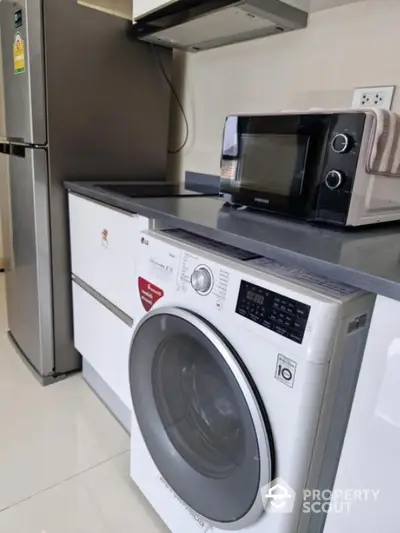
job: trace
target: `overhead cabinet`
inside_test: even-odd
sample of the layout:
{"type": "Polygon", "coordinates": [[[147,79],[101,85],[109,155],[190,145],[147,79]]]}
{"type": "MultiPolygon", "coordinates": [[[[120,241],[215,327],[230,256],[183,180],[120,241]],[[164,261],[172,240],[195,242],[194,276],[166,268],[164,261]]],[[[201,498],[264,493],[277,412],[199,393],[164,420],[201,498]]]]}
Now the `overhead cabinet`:
{"type": "Polygon", "coordinates": [[[120,17],[130,20],[139,18],[167,5],[175,3],[177,0],[164,1],[156,0],[77,0],[78,4],[95,9],[120,17]]]}
{"type": "Polygon", "coordinates": [[[88,7],[96,9],[125,19],[132,20],[132,0],[78,0],[78,4],[88,7]]]}
{"type": "Polygon", "coordinates": [[[171,4],[177,3],[177,0],[162,1],[158,0],[133,0],[133,18],[136,19],[143,16],[148,14],[156,10],[167,6],[171,4]]]}

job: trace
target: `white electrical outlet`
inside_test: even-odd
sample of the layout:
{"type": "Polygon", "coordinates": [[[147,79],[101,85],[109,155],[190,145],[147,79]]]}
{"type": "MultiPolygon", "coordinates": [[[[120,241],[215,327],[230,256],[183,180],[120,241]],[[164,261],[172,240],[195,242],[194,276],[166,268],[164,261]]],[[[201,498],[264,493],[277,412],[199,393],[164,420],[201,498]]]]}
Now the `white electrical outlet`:
{"type": "Polygon", "coordinates": [[[391,109],[394,94],[395,90],[395,86],[385,86],[381,87],[370,87],[358,88],[354,90],[353,97],[352,108],[377,108],[389,110],[391,109]]]}

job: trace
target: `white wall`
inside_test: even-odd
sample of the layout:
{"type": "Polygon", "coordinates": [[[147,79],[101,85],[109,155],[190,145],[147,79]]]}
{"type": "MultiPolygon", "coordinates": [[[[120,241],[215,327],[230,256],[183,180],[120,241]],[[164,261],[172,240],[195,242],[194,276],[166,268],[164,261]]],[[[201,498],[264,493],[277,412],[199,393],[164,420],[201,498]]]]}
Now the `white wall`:
{"type": "Polygon", "coordinates": [[[400,0],[367,0],[311,14],[307,29],[195,54],[185,54],[183,100],[190,124],[190,138],[187,147],[176,159],[174,167],[182,180],[185,170],[219,174],[219,167],[222,129],[226,115],[238,112],[271,112],[293,108],[350,106],[353,87],[398,84],[394,108],[400,112],[400,0]]]}

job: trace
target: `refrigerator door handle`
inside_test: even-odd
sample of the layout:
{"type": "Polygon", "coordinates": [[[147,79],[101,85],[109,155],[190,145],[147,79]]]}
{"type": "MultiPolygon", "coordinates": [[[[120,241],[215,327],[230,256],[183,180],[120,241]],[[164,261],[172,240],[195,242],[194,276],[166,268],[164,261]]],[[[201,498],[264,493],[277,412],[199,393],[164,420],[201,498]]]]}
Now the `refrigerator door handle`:
{"type": "Polygon", "coordinates": [[[26,154],[26,150],[25,146],[19,145],[9,145],[10,147],[9,155],[22,158],[25,158],[26,154]]]}
{"type": "Polygon", "coordinates": [[[16,145],[3,142],[0,142],[0,153],[3,154],[16,157],[25,158],[26,156],[26,147],[22,145],[16,145]]]}
{"type": "Polygon", "coordinates": [[[10,144],[2,142],[0,144],[0,153],[8,155],[10,155],[10,144]]]}

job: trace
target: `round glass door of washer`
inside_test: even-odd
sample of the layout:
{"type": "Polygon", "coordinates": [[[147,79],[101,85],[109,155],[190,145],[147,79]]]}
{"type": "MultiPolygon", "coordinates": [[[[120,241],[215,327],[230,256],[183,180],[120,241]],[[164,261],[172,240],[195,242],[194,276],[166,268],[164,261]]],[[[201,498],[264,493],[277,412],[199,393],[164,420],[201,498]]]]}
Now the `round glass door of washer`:
{"type": "Polygon", "coordinates": [[[273,479],[273,442],[267,415],[254,384],[242,362],[231,346],[208,323],[189,311],[177,308],[161,309],[148,314],[138,326],[131,345],[130,362],[130,382],[134,412],[150,455],[166,482],[185,503],[210,523],[225,529],[238,529],[239,522],[243,527],[255,521],[263,511],[260,489],[273,479]]]}

